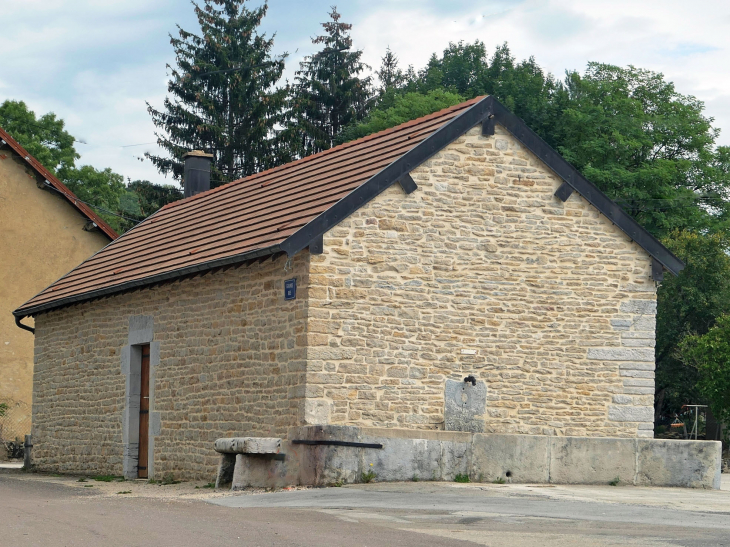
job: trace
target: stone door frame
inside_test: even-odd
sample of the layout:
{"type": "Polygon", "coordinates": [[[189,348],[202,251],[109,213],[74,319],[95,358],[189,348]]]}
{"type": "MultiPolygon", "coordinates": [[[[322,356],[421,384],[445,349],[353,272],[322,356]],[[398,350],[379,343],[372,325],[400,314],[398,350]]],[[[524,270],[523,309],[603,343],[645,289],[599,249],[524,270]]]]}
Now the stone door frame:
{"type": "Polygon", "coordinates": [[[141,375],[142,345],[150,344],[149,390],[149,409],[148,459],[147,463],[148,479],[154,478],[154,439],[160,433],[161,425],[159,412],[154,412],[156,370],[160,360],[160,343],[153,341],[154,333],[154,321],[152,316],[129,316],[129,327],[128,344],[121,349],[121,371],[125,378],[125,405],[122,418],[123,452],[123,476],[127,479],[138,479],[139,433],[139,422],[141,375]]]}

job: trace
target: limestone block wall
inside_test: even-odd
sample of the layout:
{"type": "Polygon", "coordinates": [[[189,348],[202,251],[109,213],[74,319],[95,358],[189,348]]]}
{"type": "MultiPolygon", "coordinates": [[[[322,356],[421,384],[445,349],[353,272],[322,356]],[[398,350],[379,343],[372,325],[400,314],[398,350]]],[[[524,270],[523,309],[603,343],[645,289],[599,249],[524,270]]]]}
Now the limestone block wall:
{"type": "Polygon", "coordinates": [[[159,415],[159,433],[154,439],[154,473],[158,478],[171,471],[178,477],[214,480],[219,457],[212,447],[216,438],[235,436],[280,436],[302,421],[305,365],[307,272],[309,256],[305,251],[292,260],[293,271],[285,271],[285,258],[203,276],[41,314],[36,319],[33,420],[34,462],[42,469],[59,472],[122,474],[125,383],[121,351],[129,342],[129,316],[151,316],[155,343],[159,343],[159,361],[154,368],[154,401],[151,416],[159,415]],[[297,300],[284,301],[284,279],[297,278],[298,289],[297,300]]]}
{"type": "Polygon", "coordinates": [[[652,437],[654,377],[655,284],[650,275],[651,257],[575,192],[565,203],[552,196],[562,181],[499,125],[494,136],[482,137],[478,126],[411,173],[419,188],[407,197],[396,184],[324,235],[324,254],[311,257],[308,331],[307,404],[312,412],[306,422],[429,429],[444,429],[444,386],[447,379],[460,381],[470,373],[487,386],[487,405],[482,420],[484,432],[587,436],[652,437]]]}

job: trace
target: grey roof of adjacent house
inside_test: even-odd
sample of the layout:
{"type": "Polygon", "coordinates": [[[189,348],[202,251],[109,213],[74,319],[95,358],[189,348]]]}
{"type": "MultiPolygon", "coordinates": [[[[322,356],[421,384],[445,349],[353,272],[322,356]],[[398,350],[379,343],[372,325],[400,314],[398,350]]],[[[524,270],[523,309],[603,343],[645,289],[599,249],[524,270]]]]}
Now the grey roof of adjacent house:
{"type": "Polygon", "coordinates": [[[292,255],[309,246],[311,252],[321,252],[323,234],[392,185],[398,182],[408,194],[417,188],[409,173],[480,122],[483,134],[494,134],[494,123],[502,125],[526,148],[538,157],[565,182],[555,194],[564,202],[575,190],[653,257],[653,276],[660,280],[663,267],[676,275],[685,265],[642,227],[493,97],[480,97],[433,114],[220,187],[168,205],[109,245],[13,312],[19,318],[60,307],[244,262],[282,254],[292,255]]]}

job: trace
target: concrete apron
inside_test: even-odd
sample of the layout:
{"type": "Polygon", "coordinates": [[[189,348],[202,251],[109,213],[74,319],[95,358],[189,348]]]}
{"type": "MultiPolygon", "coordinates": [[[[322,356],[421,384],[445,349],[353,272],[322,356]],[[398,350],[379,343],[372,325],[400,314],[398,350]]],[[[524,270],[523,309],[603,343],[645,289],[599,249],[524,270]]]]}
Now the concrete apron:
{"type": "Polygon", "coordinates": [[[377,482],[423,480],[453,481],[457,475],[467,475],[472,482],[504,481],[514,483],[555,484],[607,484],[618,479],[619,483],[633,485],[719,489],[721,477],[721,443],[716,441],[692,441],[649,439],[535,436],[531,435],[496,435],[461,432],[368,428],[329,425],[297,427],[289,431],[287,440],[282,440],[280,453],[275,455],[237,454],[232,489],[300,485],[326,486],[341,483],[363,482],[370,476],[377,482]],[[381,448],[301,444],[295,441],[338,441],[373,444],[383,444],[381,448]]]}

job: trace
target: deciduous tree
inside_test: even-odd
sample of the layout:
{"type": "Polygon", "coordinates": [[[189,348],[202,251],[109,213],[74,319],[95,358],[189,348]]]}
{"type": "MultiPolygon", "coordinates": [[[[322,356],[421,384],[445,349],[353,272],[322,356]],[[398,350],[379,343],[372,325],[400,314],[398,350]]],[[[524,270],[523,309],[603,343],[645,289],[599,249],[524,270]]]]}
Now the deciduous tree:
{"type": "Polygon", "coordinates": [[[672,83],[665,80],[662,74],[631,67],[625,68],[591,62],[585,74],[571,73],[566,80],[570,100],[557,122],[559,126],[559,151],[590,180],[617,202],[632,216],[655,235],[663,237],[676,229],[713,230],[726,223],[730,208],[730,166],[727,149],[714,147],[718,131],[712,127],[712,119],[705,116],[703,103],[695,98],[678,93],[672,83]]]}
{"type": "Polygon", "coordinates": [[[37,118],[35,113],[29,109],[24,101],[5,100],[0,106],[0,126],[5,130],[45,167],[56,174],[67,168],[72,168],[79,156],[74,146],[76,139],[65,130],[65,123],[53,113],[47,113],[37,118]]]}
{"type": "Polygon", "coordinates": [[[722,422],[730,424],[730,315],[726,315],[719,318],[711,329],[703,335],[695,335],[686,337],[681,344],[681,355],[685,363],[696,368],[699,376],[697,388],[709,404],[713,414],[722,422]]]}
{"type": "Polygon", "coordinates": [[[684,338],[691,335],[703,335],[713,327],[719,317],[730,312],[730,238],[720,233],[711,235],[686,231],[673,233],[663,241],[687,266],[677,277],[667,275],[658,291],[656,355],[656,414],[677,412],[683,404],[697,403],[702,397],[696,386],[698,380],[697,369],[687,365],[679,350],[684,338]]]}

